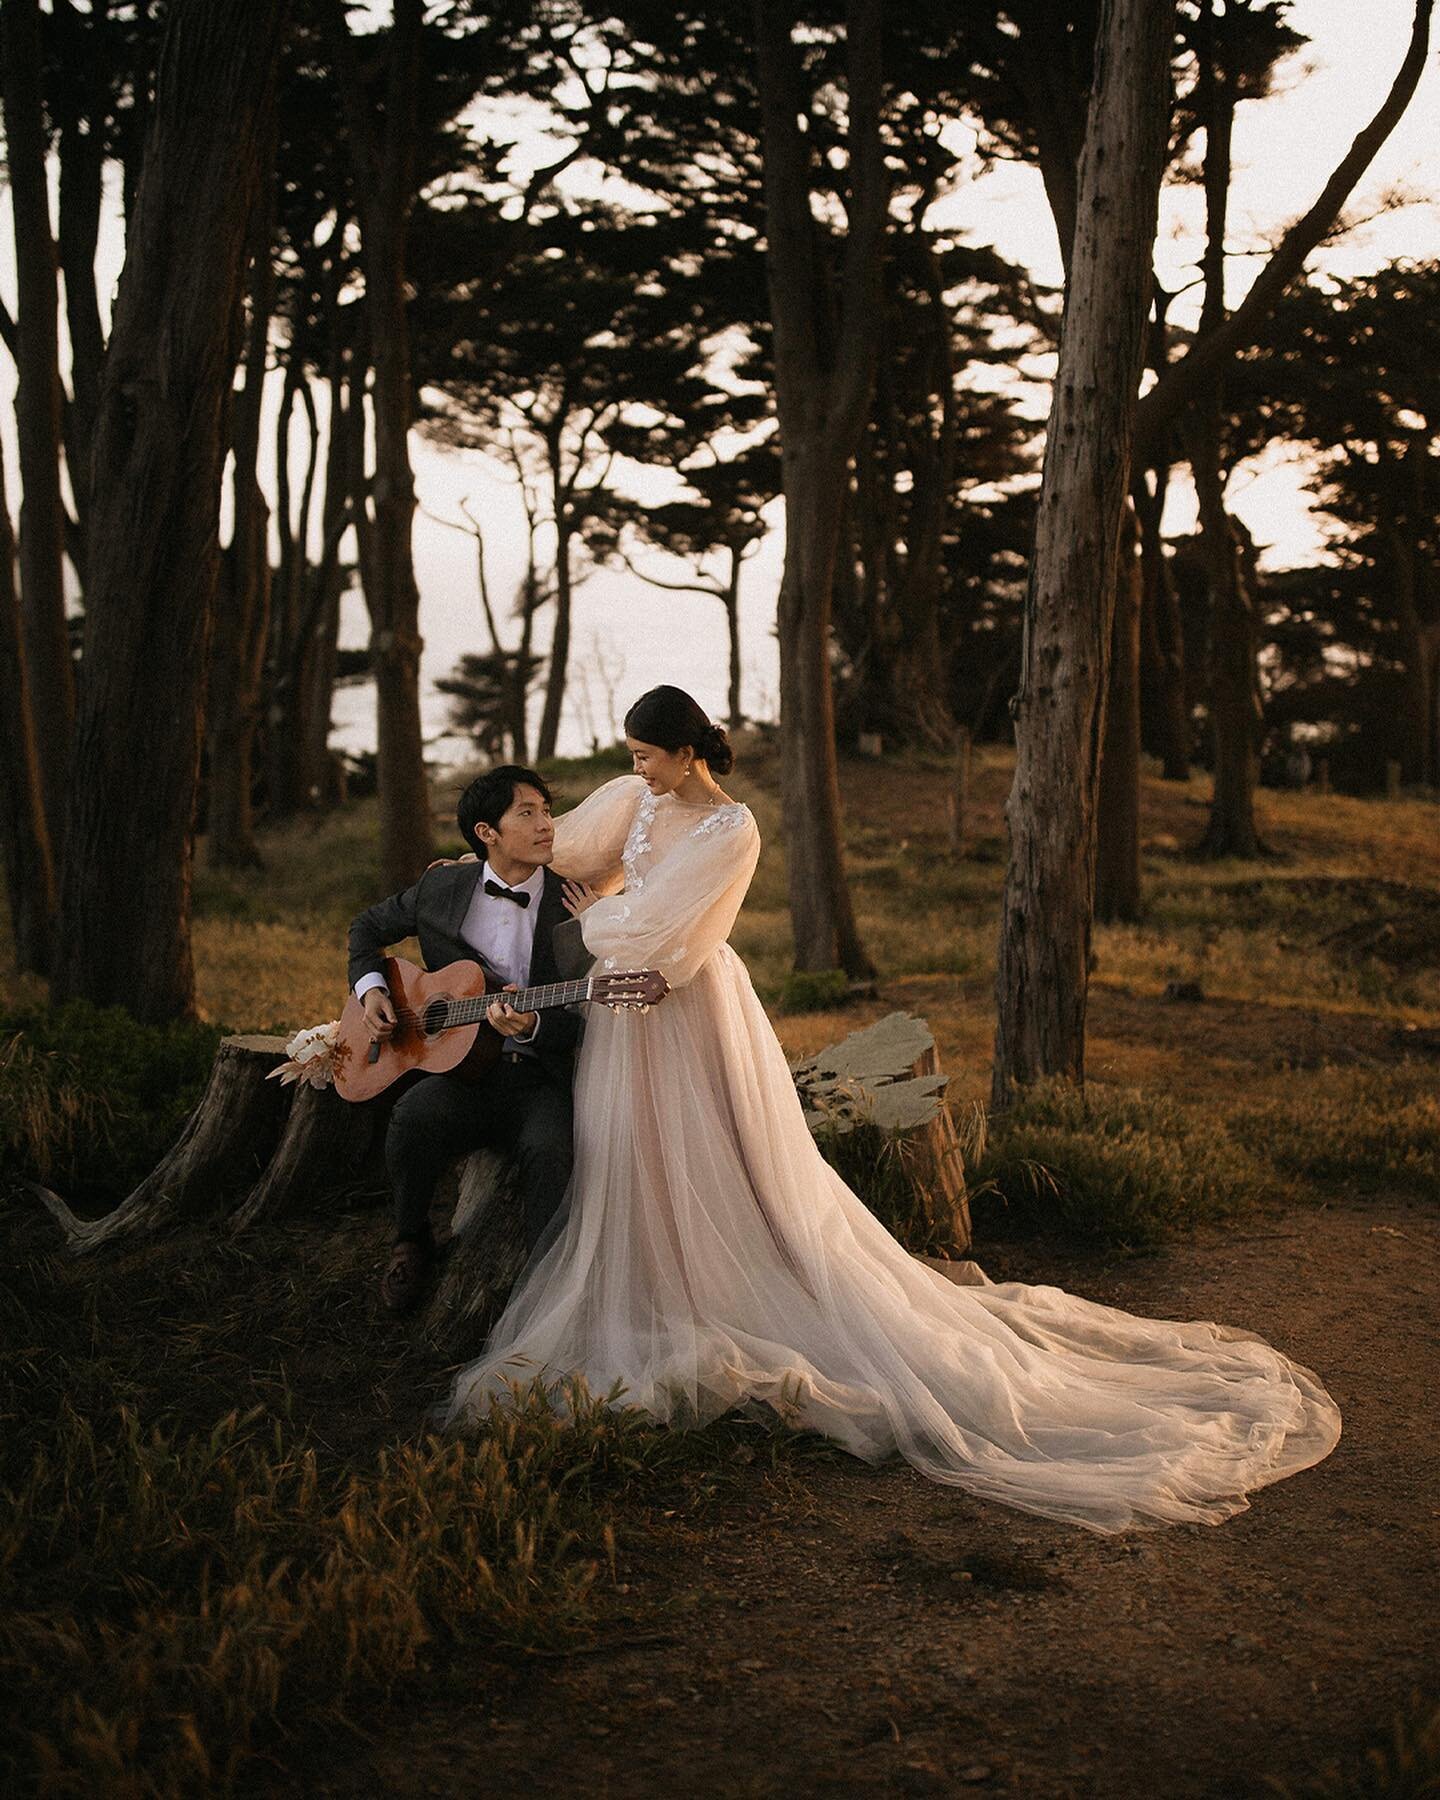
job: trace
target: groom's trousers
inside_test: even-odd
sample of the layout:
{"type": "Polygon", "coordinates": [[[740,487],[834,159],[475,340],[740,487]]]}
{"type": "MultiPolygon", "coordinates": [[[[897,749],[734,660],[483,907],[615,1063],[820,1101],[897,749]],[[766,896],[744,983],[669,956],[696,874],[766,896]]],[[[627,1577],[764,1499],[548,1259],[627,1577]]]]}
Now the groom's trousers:
{"type": "Polygon", "coordinates": [[[429,1211],[439,1179],[452,1161],[479,1148],[491,1148],[513,1157],[517,1197],[521,1205],[527,1249],[533,1249],[566,1192],[572,1164],[572,1103],[569,1083],[556,1081],[534,1058],[507,1054],[479,1083],[450,1074],[422,1075],[395,1103],[387,1130],[385,1151],[394,1197],[394,1238],[431,1243],[429,1211]]]}

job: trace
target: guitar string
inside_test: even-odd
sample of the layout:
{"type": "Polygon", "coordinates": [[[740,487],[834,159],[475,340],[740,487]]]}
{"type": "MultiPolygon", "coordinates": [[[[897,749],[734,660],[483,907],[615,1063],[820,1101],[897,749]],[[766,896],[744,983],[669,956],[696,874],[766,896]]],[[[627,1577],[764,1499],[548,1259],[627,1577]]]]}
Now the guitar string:
{"type": "MultiPolygon", "coordinates": [[[[446,1016],[440,1028],[444,1029],[481,1021],[502,990],[493,990],[483,996],[463,996],[459,998],[432,1001],[422,1013],[410,1008],[396,1010],[397,1023],[411,1025],[423,1023],[433,1005],[442,1005],[459,1016],[446,1016]],[[484,1003],[481,1011],[469,1015],[466,1010],[480,1002],[484,1003]]],[[[597,1001],[600,997],[589,991],[594,985],[593,977],[578,982],[557,984],[520,991],[510,997],[510,1004],[522,1003],[515,1010],[545,1010],[568,1003],[597,1001]]],[[[609,977],[606,983],[607,989],[619,985],[616,977],[609,977]]]]}
{"type": "MultiPolygon", "coordinates": [[[[490,1004],[502,996],[497,990],[483,996],[463,996],[457,999],[438,999],[429,1003],[423,1012],[409,1008],[396,1010],[397,1021],[411,1023],[424,1019],[435,1005],[447,1008],[446,1026],[479,1022],[488,1012],[490,1004]],[[479,1004],[479,1010],[471,1012],[479,1004]]],[[[559,1005],[590,1000],[594,997],[584,991],[567,996],[557,991],[552,996],[548,990],[536,989],[507,996],[516,1011],[547,1010],[559,1005]]]]}

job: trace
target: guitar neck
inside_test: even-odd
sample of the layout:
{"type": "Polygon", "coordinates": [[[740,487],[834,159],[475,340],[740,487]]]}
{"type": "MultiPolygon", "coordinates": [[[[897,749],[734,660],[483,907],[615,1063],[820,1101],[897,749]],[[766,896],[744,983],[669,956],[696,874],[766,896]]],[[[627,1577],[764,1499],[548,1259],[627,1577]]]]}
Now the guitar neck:
{"type": "Polygon", "coordinates": [[[450,1001],[446,1026],[457,1026],[484,1021],[490,1006],[500,1000],[517,1012],[525,1013],[557,1008],[588,1001],[592,998],[590,977],[578,980],[522,989],[514,993],[492,991],[482,996],[450,1001]]]}

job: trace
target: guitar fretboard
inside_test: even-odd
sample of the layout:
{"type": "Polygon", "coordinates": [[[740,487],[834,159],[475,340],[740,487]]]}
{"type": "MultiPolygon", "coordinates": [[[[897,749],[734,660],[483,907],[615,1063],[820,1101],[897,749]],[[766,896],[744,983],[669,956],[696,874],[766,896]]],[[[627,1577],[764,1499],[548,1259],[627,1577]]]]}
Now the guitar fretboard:
{"type": "Polygon", "coordinates": [[[526,1013],[560,1007],[592,1000],[592,977],[578,980],[523,989],[514,993],[490,992],[483,996],[448,1001],[442,1029],[484,1021],[491,1005],[500,1000],[517,1012],[526,1013]]]}

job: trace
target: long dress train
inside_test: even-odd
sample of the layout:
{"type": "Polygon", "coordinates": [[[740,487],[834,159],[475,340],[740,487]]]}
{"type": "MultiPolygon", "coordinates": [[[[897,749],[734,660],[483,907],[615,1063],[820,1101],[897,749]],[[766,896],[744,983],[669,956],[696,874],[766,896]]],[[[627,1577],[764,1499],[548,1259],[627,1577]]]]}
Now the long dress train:
{"type": "Polygon", "coordinates": [[[582,915],[584,941],[602,968],[660,968],[673,992],[646,1015],[593,1009],[579,1059],[575,1097],[576,1151],[567,1218],[556,1240],[525,1272],[482,1357],[458,1374],[446,1413],[451,1421],[480,1415],[512,1380],[581,1372],[594,1392],[622,1384],[625,1398],[658,1421],[704,1422],[746,1399],[770,1402],[869,1461],[897,1452],[934,1479],[1033,1513],[1111,1533],[1140,1522],[1220,1521],[1246,1507],[1245,1493],[1319,1462],[1339,1440],[1339,1412],[1315,1376],[1255,1336],[1216,1325],[1141,1318],[1047,1287],[987,1281],[961,1287],[912,1258],[826,1164],[814,1146],[783,1054],[741,960],[725,942],[757,865],[759,830],[743,804],[692,806],[623,776],[558,820],[555,865],[560,872],[614,890],[582,915]]]}

